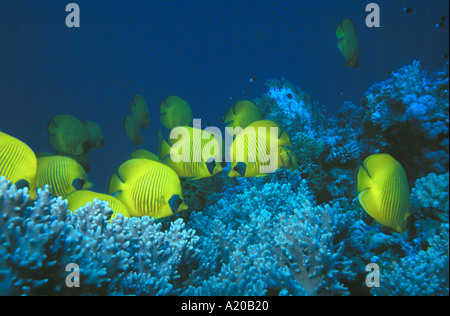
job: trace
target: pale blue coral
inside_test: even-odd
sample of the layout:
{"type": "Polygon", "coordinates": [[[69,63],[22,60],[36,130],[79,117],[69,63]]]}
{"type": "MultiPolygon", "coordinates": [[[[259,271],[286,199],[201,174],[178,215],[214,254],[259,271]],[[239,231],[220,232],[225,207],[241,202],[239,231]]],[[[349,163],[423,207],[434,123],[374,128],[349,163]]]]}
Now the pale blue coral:
{"type": "Polygon", "coordinates": [[[110,223],[111,210],[106,202],[95,200],[69,215],[67,208],[67,201],[52,197],[48,186],[38,190],[38,198],[33,206],[27,206],[29,199],[26,188],[18,190],[4,178],[0,178],[1,197],[0,204],[1,215],[0,228],[0,249],[6,258],[0,267],[3,277],[1,293],[9,295],[27,294],[38,295],[94,294],[98,295],[113,294],[144,294],[157,295],[180,294],[183,288],[182,283],[189,285],[190,273],[196,274],[192,267],[198,266],[199,251],[194,247],[198,239],[193,230],[185,229],[182,219],[174,221],[168,230],[161,232],[161,224],[152,218],[123,218],[120,214],[110,223]],[[80,288],[65,286],[66,265],[70,263],[76,263],[80,268],[80,288]],[[138,291],[136,284],[140,285],[138,291]]]}
{"type": "Polygon", "coordinates": [[[411,201],[414,211],[421,213],[425,213],[427,217],[432,216],[439,218],[442,221],[449,222],[449,172],[439,175],[432,173],[424,177],[417,180],[414,187],[411,192],[411,201]]]}
{"type": "Polygon", "coordinates": [[[204,281],[200,288],[192,289],[192,293],[207,293],[211,295],[232,295],[238,288],[243,295],[285,294],[296,295],[349,294],[348,289],[341,284],[341,279],[351,279],[354,275],[345,268],[350,266],[348,261],[343,255],[344,243],[335,241],[334,235],[339,233],[344,216],[338,204],[332,205],[316,206],[309,201],[310,194],[306,184],[296,194],[292,190],[290,184],[267,183],[261,187],[252,187],[244,194],[226,197],[216,205],[191,216],[191,223],[208,242],[207,247],[211,247],[211,240],[219,255],[213,256],[217,261],[213,263],[217,268],[217,274],[204,281]]]}
{"type": "Polygon", "coordinates": [[[431,239],[429,246],[426,250],[421,250],[416,252],[412,252],[398,262],[392,262],[389,266],[385,265],[380,267],[381,273],[380,287],[375,287],[371,290],[373,295],[387,295],[416,296],[421,295],[434,296],[438,295],[445,296],[449,295],[449,232],[448,224],[444,224],[441,229],[440,232],[431,239]]]}

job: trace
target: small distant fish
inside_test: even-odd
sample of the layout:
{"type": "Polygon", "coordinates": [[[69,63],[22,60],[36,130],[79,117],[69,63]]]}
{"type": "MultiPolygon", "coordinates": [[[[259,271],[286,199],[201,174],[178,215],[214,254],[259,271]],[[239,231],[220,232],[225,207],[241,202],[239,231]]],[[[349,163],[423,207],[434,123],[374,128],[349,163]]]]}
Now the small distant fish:
{"type": "Polygon", "coordinates": [[[382,225],[390,228],[397,232],[402,233],[405,229],[407,224],[407,220],[410,215],[410,198],[408,181],[405,172],[400,163],[388,154],[374,154],[365,159],[363,164],[359,169],[357,177],[357,189],[359,202],[367,213],[382,225]]]}
{"type": "Polygon", "coordinates": [[[131,139],[136,146],[141,145],[142,143],[142,136],[137,122],[132,114],[130,114],[125,117],[123,124],[123,127],[126,132],[127,136],[131,139]]]}
{"type": "Polygon", "coordinates": [[[108,202],[110,210],[113,210],[113,214],[111,215],[111,219],[114,219],[119,212],[125,217],[131,217],[130,213],[127,206],[122,202],[118,199],[110,195],[95,192],[87,190],[79,190],[71,193],[65,198],[68,202],[68,207],[69,211],[73,212],[81,207],[83,207],[89,202],[93,203],[94,199],[108,202]]]}
{"type": "Polygon", "coordinates": [[[150,124],[151,118],[150,120],[149,110],[147,104],[145,100],[140,94],[136,94],[133,99],[133,100],[130,104],[130,110],[140,127],[146,127],[150,124]]]}
{"type": "Polygon", "coordinates": [[[446,18],[447,17],[443,16],[441,17],[441,21],[434,26],[437,28],[446,28],[447,26],[446,22],[445,24],[446,18]]]}
{"type": "Polygon", "coordinates": [[[256,78],[255,77],[251,77],[249,80],[250,83],[254,83],[256,80],[256,78]]]}
{"type": "Polygon", "coordinates": [[[337,45],[341,53],[346,60],[345,66],[346,65],[353,68],[357,68],[359,63],[359,48],[356,33],[352,21],[349,19],[344,19],[343,22],[338,25],[336,29],[336,35],[338,39],[337,45]]]}
{"type": "Polygon", "coordinates": [[[413,12],[413,9],[412,8],[408,6],[409,7],[406,7],[403,9],[405,13],[409,13],[413,12]]]}
{"type": "Polygon", "coordinates": [[[33,200],[37,198],[36,190],[35,186],[37,170],[37,159],[33,151],[23,142],[11,136],[0,131],[0,176],[4,176],[8,180],[15,184],[17,188],[28,187],[30,196],[33,200]]]}
{"type": "Polygon", "coordinates": [[[170,96],[160,103],[160,120],[163,125],[169,129],[172,129],[178,126],[188,126],[192,125],[192,112],[191,108],[187,102],[181,98],[177,96],[170,96]]]}
{"type": "Polygon", "coordinates": [[[131,159],[123,163],[111,177],[108,188],[108,193],[114,196],[125,204],[130,212],[131,216],[151,216],[157,219],[169,216],[173,214],[187,209],[188,207],[183,201],[180,179],[174,170],[162,163],[146,159],[131,159]]]}
{"type": "Polygon", "coordinates": [[[55,197],[60,196],[64,198],[73,191],[85,189],[90,189],[92,185],[83,168],[77,161],[67,157],[56,155],[58,156],[41,157],[37,159],[37,166],[36,187],[41,188],[46,184],[50,185],[52,194],[55,197]]]}
{"type": "Polygon", "coordinates": [[[245,93],[249,90],[246,88],[242,90],[242,93],[245,93]]]}

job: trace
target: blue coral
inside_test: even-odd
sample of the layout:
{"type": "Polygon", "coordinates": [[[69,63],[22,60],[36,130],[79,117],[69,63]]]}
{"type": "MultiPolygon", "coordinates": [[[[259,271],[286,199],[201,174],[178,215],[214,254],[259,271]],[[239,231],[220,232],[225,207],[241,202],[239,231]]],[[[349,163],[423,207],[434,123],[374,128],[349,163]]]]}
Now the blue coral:
{"type": "Polygon", "coordinates": [[[33,206],[28,206],[29,197],[26,188],[18,190],[4,178],[0,178],[1,209],[2,215],[0,225],[0,251],[6,256],[1,268],[3,277],[1,293],[11,295],[53,295],[94,294],[98,295],[115,294],[142,294],[157,295],[180,294],[182,288],[181,284],[188,279],[193,269],[186,266],[196,266],[199,254],[195,247],[198,238],[193,231],[185,229],[182,219],[173,222],[168,230],[162,232],[160,223],[149,217],[127,219],[119,215],[109,223],[112,212],[107,203],[97,200],[69,214],[67,208],[67,201],[52,197],[48,186],[38,192],[38,198],[33,206]],[[80,287],[67,287],[64,282],[67,275],[65,268],[70,263],[76,263],[80,269],[80,287]]]}
{"type": "Polygon", "coordinates": [[[344,214],[338,204],[317,206],[311,200],[311,194],[304,180],[297,192],[293,192],[290,184],[267,183],[260,187],[250,187],[246,193],[223,197],[218,204],[192,216],[192,225],[204,237],[205,247],[209,249],[216,249],[218,255],[213,255],[214,261],[209,265],[216,267],[216,275],[204,281],[201,287],[192,292],[213,295],[232,295],[236,293],[247,295],[259,295],[272,294],[289,295],[349,294],[348,290],[341,282],[345,279],[352,279],[354,275],[345,268],[349,266],[348,259],[343,256],[345,245],[334,238],[342,228],[344,214]]]}

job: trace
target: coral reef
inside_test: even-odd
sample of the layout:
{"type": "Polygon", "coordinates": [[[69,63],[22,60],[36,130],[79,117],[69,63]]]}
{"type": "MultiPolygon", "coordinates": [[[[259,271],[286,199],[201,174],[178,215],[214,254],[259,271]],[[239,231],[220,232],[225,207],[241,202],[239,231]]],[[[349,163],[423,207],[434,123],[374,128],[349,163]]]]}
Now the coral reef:
{"type": "Polygon", "coordinates": [[[281,82],[277,80],[267,80],[266,86],[269,90],[262,98],[253,100],[253,101],[260,109],[264,116],[264,119],[272,120],[278,123],[289,135],[293,144],[292,153],[296,158],[299,165],[299,169],[304,177],[310,179],[309,183],[312,190],[317,194],[325,188],[327,174],[321,165],[328,154],[331,147],[322,138],[329,127],[330,122],[327,117],[327,113],[325,108],[312,101],[309,95],[288,81],[284,79],[281,82]]]}
{"type": "Polygon", "coordinates": [[[191,216],[191,225],[202,235],[203,248],[214,249],[218,253],[212,256],[215,260],[209,265],[216,268],[216,273],[204,281],[201,287],[195,289],[191,288],[190,294],[231,295],[238,293],[242,295],[306,295],[335,294],[344,295],[349,294],[348,289],[341,283],[343,279],[351,279],[354,275],[345,268],[349,265],[343,254],[344,244],[335,239],[342,228],[341,224],[346,222],[338,204],[333,205],[315,206],[306,183],[303,179],[296,193],[292,191],[290,183],[266,183],[261,188],[249,187],[248,191],[242,194],[224,196],[217,204],[191,216]]]}
{"type": "Polygon", "coordinates": [[[393,73],[391,79],[372,85],[360,105],[345,101],[336,117],[331,117],[306,94],[286,80],[268,80],[268,93],[254,101],[267,119],[276,121],[289,133],[293,144],[292,153],[297,157],[299,168],[293,172],[283,168],[268,176],[259,178],[228,178],[225,172],[214,177],[195,181],[183,181],[183,195],[191,210],[160,220],[147,217],[125,218],[120,215],[111,220],[112,211],[107,202],[96,200],[72,213],[67,211],[67,202],[59,197],[52,197],[48,185],[38,191],[38,199],[31,203],[27,187],[20,189],[0,176],[0,258],[0,295],[316,295],[449,295],[449,206],[448,65],[441,71],[429,74],[422,70],[418,61],[393,73]],[[360,161],[368,155],[382,152],[388,152],[401,163],[407,173],[411,190],[411,214],[406,231],[402,234],[390,231],[377,224],[363,209],[357,199],[354,171],[360,161]],[[369,288],[365,284],[366,266],[371,263],[379,264],[381,276],[380,287],[369,288]],[[78,265],[80,287],[68,287],[66,266],[72,262],[78,265]]]}
{"type": "Polygon", "coordinates": [[[119,215],[109,223],[112,211],[105,202],[97,200],[69,214],[66,200],[52,198],[48,186],[38,192],[38,198],[33,206],[27,206],[29,199],[26,189],[18,190],[4,178],[0,178],[0,192],[2,197],[0,205],[1,215],[0,229],[1,233],[0,251],[6,258],[0,267],[2,278],[0,293],[7,295],[72,295],[143,294],[156,295],[179,294],[182,288],[180,285],[192,270],[186,266],[193,265],[198,251],[194,246],[198,239],[192,230],[186,230],[181,219],[172,223],[170,228],[162,233],[161,226],[155,219],[146,217],[128,219],[119,215]],[[69,263],[76,263],[79,267],[79,277],[80,287],[68,287],[65,283],[68,274],[65,270],[69,263]]]}
{"type": "Polygon", "coordinates": [[[392,72],[392,78],[371,86],[365,95],[363,103],[365,116],[363,121],[364,129],[364,142],[382,152],[388,152],[398,160],[409,171],[408,178],[413,181],[431,172],[443,173],[448,170],[449,158],[448,148],[449,122],[449,79],[448,62],[443,70],[430,74],[422,70],[421,63],[416,61],[411,65],[403,67],[397,72],[392,72]]]}

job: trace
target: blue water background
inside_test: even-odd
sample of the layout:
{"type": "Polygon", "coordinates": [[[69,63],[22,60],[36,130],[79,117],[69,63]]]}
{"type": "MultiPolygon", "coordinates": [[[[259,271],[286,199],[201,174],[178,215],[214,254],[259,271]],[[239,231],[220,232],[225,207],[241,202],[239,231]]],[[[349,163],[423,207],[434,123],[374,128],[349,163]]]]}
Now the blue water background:
{"type": "Polygon", "coordinates": [[[110,175],[135,148],[124,132],[122,123],[134,94],[141,93],[149,105],[152,122],[150,126],[142,130],[143,144],[139,147],[155,151],[157,144],[157,130],[162,127],[159,121],[159,104],[168,95],[178,95],[190,103],[195,118],[201,118],[203,123],[223,127],[220,119],[237,100],[261,97],[266,91],[265,80],[286,78],[309,94],[320,105],[324,105],[334,114],[347,99],[359,105],[362,95],[375,82],[387,79],[389,74],[416,59],[421,61],[424,69],[432,71],[440,69],[447,60],[441,56],[448,53],[448,29],[436,27],[444,15],[448,23],[448,1],[376,1],[381,10],[381,28],[369,28],[365,25],[367,1],[355,0],[338,1],[260,0],[236,1],[187,0],[75,1],[81,9],[81,28],[68,28],[65,23],[66,16],[65,7],[71,1],[41,0],[0,0],[0,130],[19,138],[36,151],[52,151],[45,126],[53,115],[68,113],[80,119],[95,121],[103,128],[106,147],[90,152],[91,177],[95,191],[105,192],[110,175]],[[335,27],[345,18],[351,18],[355,25],[360,45],[360,65],[358,69],[347,68],[336,44],[335,27]],[[408,6],[414,10],[410,14],[403,10],[408,6]]]}

